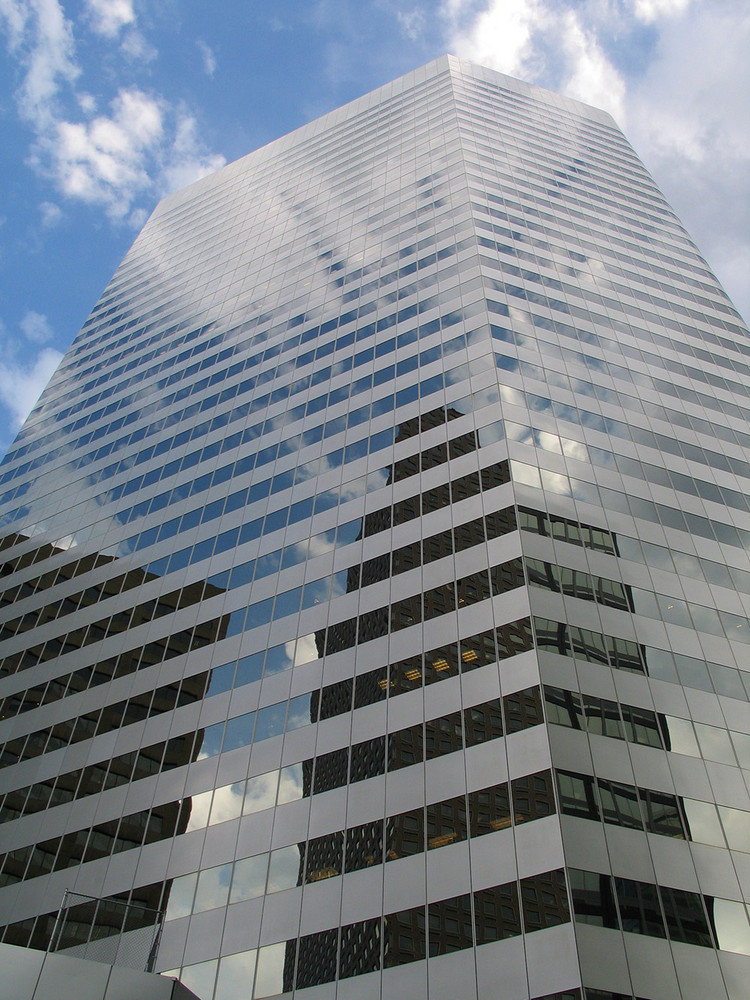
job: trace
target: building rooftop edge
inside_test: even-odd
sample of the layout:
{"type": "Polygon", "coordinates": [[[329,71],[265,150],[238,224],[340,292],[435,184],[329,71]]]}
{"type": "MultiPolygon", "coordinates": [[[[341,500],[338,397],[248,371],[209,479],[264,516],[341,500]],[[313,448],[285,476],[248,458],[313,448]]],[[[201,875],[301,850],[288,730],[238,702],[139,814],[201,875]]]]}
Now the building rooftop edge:
{"type": "Polygon", "coordinates": [[[505,88],[542,101],[546,104],[561,107],[611,127],[618,128],[617,124],[609,113],[580,101],[513,77],[477,63],[447,53],[411,71],[311,120],[230,162],[223,167],[162,198],[154,208],[154,213],[180,203],[185,198],[216,182],[217,177],[234,171],[249,158],[259,158],[276,155],[304,140],[337,125],[379,102],[403,92],[445,72],[455,75],[462,75],[501,84],[505,88]]]}

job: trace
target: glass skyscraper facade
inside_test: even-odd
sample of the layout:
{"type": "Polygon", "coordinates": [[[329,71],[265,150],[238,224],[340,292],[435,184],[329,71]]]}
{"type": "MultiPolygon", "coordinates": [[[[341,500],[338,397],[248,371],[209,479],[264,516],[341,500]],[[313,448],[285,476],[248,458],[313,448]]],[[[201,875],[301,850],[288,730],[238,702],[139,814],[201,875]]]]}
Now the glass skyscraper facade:
{"type": "Polygon", "coordinates": [[[620,132],[607,114],[447,56],[292,133],[160,203],[107,287],[0,467],[0,938],[7,944],[46,948],[65,888],[95,899],[65,925],[64,947],[156,927],[155,969],[177,976],[203,1000],[277,997],[350,1000],[741,999],[750,979],[750,499],[750,336],[740,317],[620,132]]]}

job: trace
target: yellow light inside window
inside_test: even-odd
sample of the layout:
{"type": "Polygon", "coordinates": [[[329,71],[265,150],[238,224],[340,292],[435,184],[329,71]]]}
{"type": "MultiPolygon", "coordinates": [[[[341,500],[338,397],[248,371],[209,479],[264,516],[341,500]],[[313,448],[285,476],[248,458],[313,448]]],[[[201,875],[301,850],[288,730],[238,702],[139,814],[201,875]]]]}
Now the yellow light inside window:
{"type": "Polygon", "coordinates": [[[405,672],[406,679],[410,681],[414,681],[421,678],[421,671],[415,668],[411,668],[405,672]]]}
{"type": "Polygon", "coordinates": [[[431,849],[440,847],[453,842],[456,840],[456,832],[450,832],[444,834],[428,838],[428,847],[431,849]]]}
{"type": "Polygon", "coordinates": [[[461,652],[461,658],[463,662],[467,663],[472,662],[478,658],[477,652],[473,649],[469,649],[461,652]]]}
{"type": "Polygon", "coordinates": [[[449,664],[445,658],[433,662],[434,669],[438,672],[442,672],[449,669],[449,664]]]}
{"type": "Polygon", "coordinates": [[[336,876],[340,873],[335,868],[329,867],[327,868],[323,868],[311,871],[308,875],[308,881],[315,882],[336,876]]]}
{"type": "Polygon", "coordinates": [[[491,828],[494,830],[499,830],[509,828],[511,825],[511,820],[510,816],[492,820],[490,823],[491,828]]]}

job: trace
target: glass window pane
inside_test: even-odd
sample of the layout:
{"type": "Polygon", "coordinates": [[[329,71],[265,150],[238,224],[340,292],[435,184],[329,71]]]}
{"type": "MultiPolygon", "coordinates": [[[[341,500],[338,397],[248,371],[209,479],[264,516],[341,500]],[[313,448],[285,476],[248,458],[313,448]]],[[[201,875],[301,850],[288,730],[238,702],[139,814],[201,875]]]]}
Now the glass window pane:
{"type": "Polygon", "coordinates": [[[429,956],[442,955],[473,947],[473,927],[470,898],[468,894],[428,904],[429,956]]]}
{"type": "Polygon", "coordinates": [[[207,827],[213,793],[213,789],[205,792],[194,795],[190,797],[190,818],[189,818],[186,833],[207,827]]]}
{"type": "Polygon", "coordinates": [[[666,932],[659,902],[656,885],[615,877],[615,883],[623,931],[657,937],[666,937],[666,932]]]}
{"type": "Polygon", "coordinates": [[[517,884],[513,882],[477,892],[474,895],[476,938],[478,945],[521,934],[521,918],[517,884]]]}
{"type": "Polygon", "coordinates": [[[209,825],[213,825],[236,818],[241,815],[245,791],[245,781],[216,788],[210,814],[209,825]]]}
{"type": "Polygon", "coordinates": [[[255,986],[253,997],[257,1000],[283,992],[283,976],[286,954],[286,943],[279,943],[260,948],[257,954],[257,966],[255,986]]]}
{"type": "Polygon", "coordinates": [[[729,847],[734,850],[750,852],[750,813],[741,810],[719,805],[718,809],[724,829],[729,847]]]}
{"type": "Polygon", "coordinates": [[[280,848],[271,852],[270,857],[268,883],[268,893],[285,890],[301,883],[301,861],[300,848],[296,845],[280,848]]]}
{"type": "Polygon", "coordinates": [[[260,709],[257,714],[257,720],[255,732],[255,742],[260,741],[283,733],[287,706],[287,702],[283,702],[260,709]]]}
{"type": "Polygon", "coordinates": [[[648,832],[680,839],[684,839],[685,833],[678,805],[677,799],[673,794],[646,789],[639,789],[639,792],[645,825],[648,832]]]}
{"type": "Polygon", "coordinates": [[[713,902],[713,925],[716,931],[718,945],[720,949],[750,956],[750,925],[744,905],[740,902],[715,898],[713,902]]]}
{"type": "Polygon", "coordinates": [[[391,968],[426,957],[426,920],[423,906],[412,909],[389,914],[384,917],[384,968],[391,968]]]}
{"type": "Polygon", "coordinates": [[[661,886],[661,894],[669,935],[672,940],[709,947],[712,947],[712,939],[706,919],[700,895],[692,892],[661,886]]]}
{"type": "Polygon", "coordinates": [[[725,842],[720,823],[717,815],[716,806],[712,803],[683,798],[682,802],[687,825],[689,838],[697,842],[716,846],[725,847],[725,842]]]}
{"type": "Polygon", "coordinates": [[[194,912],[198,912],[219,907],[226,905],[231,879],[232,864],[225,864],[201,871],[198,877],[198,883],[194,906],[194,912]]]}
{"type": "Polygon", "coordinates": [[[222,752],[226,752],[250,745],[253,737],[253,728],[256,714],[252,712],[227,720],[222,752]]]}
{"type": "Polygon", "coordinates": [[[701,756],[692,723],[688,720],[670,716],[661,716],[665,749],[670,751],[695,757],[701,756]]]}
{"type": "Polygon", "coordinates": [[[570,920],[567,890],[563,871],[552,871],[550,872],[521,880],[520,891],[522,904],[524,928],[527,933],[536,930],[555,926],[570,920]]]}
{"type": "Polygon", "coordinates": [[[470,828],[472,837],[476,837],[496,831],[509,828],[511,824],[511,815],[508,785],[504,783],[487,789],[469,793],[470,828]]]}
{"type": "Polygon", "coordinates": [[[279,804],[298,800],[303,797],[304,789],[303,764],[299,763],[286,766],[278,772],[279,776],[278,801],[279,804]]]}
{"type": "Polygon", "coordinates": [[[192,906],[197,880],[197,872],[173,879],[169,894],[169,898],[165,920],[171,920],[188,915],[192,910],[192,906]]]}
{"type": "Polygon", "coordinates": [[[569,869],[573,908],[576,921],[611,928],[617,928],[619,924],[614,898],[611,876],[574,869],[569,869]]]}
{"type": "Polygon", "coordinates": [[[605,822],[633,829],[643,830],[643,824],[636,789],[632,786],[599,778],[598,783],[602,806],[602,812],[605,822]]]}
{"type": "Polygon", "coordinates": [[[275,804],[279,777],[279,772],[274,770],[251,778],[247,780],[243,809],[243,815],[256,812],[271,807],[275,804]]]}
{"type": "Polygon", "coordinates": [[[562,812],[567,815],[579,816],[580,818],[599,820],[599,809],[596,794],[594,788],[594,779],[590,776],[558,771],[557,775],[558,787],[562,812]]]}
{"type": "Polygon", "coordinates": [[[263,894],[265,887],[269,854],[261,854],[235,862],[231,885],[230,904],[243,900],[254,898],[263,894]]]}
{"type": "Polygon", "coordinates": [[[180,981],[192,992],[199,997],[209,997],[213,995],[214,984],[218,961],[216,959],[205,962],[183,967],[179,976],[180,981]]]}
{"type": "Polygon", "coordinates": [[[694,723],[695,731],[704,759],[735,765],[736,761],[728,731],[721,728],[700,723],[694,723]]]}
{"type": "Polygon", "coordinates": [[[247,993],[254,977],[257,953],[254,949],[245,952],[220,958],[219,971],[215,989],[214,1000],[233,1000],[244,993],[247,993]]]}
{"type": "Polygon", "coordinates": [[[544,689],[547,717],[549,722],[570,727],[579,730],[584,728],[584,719],[579,692],[573,692],[558,688],[545,685],[544,689]]]}

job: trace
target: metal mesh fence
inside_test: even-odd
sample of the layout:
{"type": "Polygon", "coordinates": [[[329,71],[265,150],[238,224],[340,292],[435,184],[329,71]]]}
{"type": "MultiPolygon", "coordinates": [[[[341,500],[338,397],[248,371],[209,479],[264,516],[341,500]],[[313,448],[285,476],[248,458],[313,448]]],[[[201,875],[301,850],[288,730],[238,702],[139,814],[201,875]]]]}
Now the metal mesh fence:
{"type": "Polygon", "coordinates": [[[66,890],[51,936],[49,951],[100,962],[149,972],[153,971],[163,920],[163,911],[148,908],[138,904],[111,898],[96,898],[66,890]]]}

